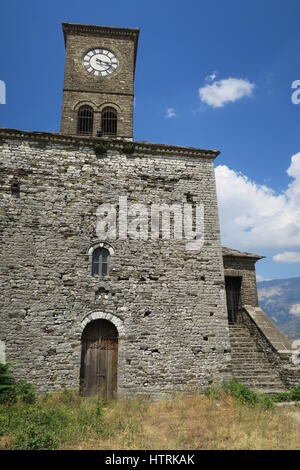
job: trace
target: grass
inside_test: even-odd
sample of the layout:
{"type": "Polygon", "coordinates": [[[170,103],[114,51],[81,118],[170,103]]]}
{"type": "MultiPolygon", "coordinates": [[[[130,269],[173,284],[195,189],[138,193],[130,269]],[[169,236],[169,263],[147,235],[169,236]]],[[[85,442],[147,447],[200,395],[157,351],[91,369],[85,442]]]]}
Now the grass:
{"type": "Polygon", "coordinates": [[[139,398],[113,401],[104,403],[96,398],[81,398],[74,392],[66,390],[59,393],[43,395],[33,403],[25,403],[20,399],[13,403],[0,405],[0,449],[166,449],[300,449],[300,424],[283,409],[272,406],[273,400],[259,395],[235,381],[221,388],[214,388],[207,391],[205,395],[177,396],[171,399],[154,402],[139,398]]]}

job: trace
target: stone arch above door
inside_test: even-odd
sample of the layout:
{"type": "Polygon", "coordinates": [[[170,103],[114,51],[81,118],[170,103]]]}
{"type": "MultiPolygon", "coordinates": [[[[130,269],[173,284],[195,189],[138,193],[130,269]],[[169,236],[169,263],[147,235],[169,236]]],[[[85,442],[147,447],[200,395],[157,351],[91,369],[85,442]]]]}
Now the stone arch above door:
{"type": "Polygon", "coordinates": [[[87,324],[95,320],[101,319],[110,321],[117,329],[120,340],[125,334],[123,321],[119,318],[111,314],[97,311],[86,316],[81,323],[82,332],[87,325],[87,324]]]}

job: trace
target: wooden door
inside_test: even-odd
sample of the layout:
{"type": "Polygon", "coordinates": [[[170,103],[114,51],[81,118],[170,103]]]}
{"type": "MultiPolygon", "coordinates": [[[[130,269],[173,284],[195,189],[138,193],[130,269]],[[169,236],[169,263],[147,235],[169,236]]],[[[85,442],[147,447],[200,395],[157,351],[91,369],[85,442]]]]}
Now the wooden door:
{"type": "Polygon", "coordinates": [[[118,332],[113,324],[106,320],[96,320],[87,325],[83,333],[82,338],[81,373],[80,372],[81,394],[84,396],[93,396],[97,395],[106,400],[115,398],[117,390],[117,374],[118,352],[118,332]]]}
{"type": "Polygon", "coordinates": [[[241,283],[241,277],[233,277],[229,276],[225,278],[226,292],[227,305],[228,317],[229,324],[234,324],[236,323],[239,306],[240,301],[241,283]]]}

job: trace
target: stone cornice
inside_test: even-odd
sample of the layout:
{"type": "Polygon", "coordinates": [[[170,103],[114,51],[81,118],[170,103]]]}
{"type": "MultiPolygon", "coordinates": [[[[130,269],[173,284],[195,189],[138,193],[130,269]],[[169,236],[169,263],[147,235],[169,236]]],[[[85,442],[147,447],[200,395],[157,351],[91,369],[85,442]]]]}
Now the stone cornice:
{"type": "Polygon", "coordinates": [[[104,95],[123,96],[129,96],[134,97],[134,93],[118,92],[100,91],[90,90],[87,88],[83,90],[84,89],[80,89],[72,88],[74,89],[69,88],[65,88],[64,87],[63,92],[82,93],[87,93],[104,95]]]}
{"type": "MultiPolygon", "coordinates": [[[[92,137],[73,136],[46,132],[20,131],[22,130],[0,128],[0,140],[5,139],[18,139],[18,140],[55,143],[65,145],[71,145],[89,147],[93,148],[98,144],[102,142],[108,142],[110,150],[116,150],[123,151],[124,144],[128,144],[128,140],[124,139],[107,139],[92,137]]],[[[159,144],[147,142],[139,142],[133,141],[134,149],[133,155],[141,154],[145,156],[150,155],[192,157],[216,158],[220,152],[215,150],[209,150],[190,147],[174,146],[163,144],[159,144]]]]}
{"type": "Polygon", "coordinates": [[[135,45],[134,54],[134,67],[136,62],[137,49],[139,33],[139,28],[125,28],[102,26],[66,23],[62,23],[62,27],[64,36],[65,47],[66,47],[67,37],[68,34],[84,34],[86,33],[92,35],[116,38],[123,38],[133,40],[135,45]]]}

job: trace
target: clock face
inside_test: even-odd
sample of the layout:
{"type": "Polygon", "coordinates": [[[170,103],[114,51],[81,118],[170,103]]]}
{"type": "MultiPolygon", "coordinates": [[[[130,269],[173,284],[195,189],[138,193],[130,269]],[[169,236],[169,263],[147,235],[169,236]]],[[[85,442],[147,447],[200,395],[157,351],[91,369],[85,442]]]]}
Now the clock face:
{"type": "Polygon", "coordinates": [[[99,48],[89,50],[84,56],[83,59],[83,64],[89,73],[95,76],[100,76],[104,77],[109,75],[113,73],[117,69],[118,65],[118,60],[114,54],[108,50],[99,48]]]}

